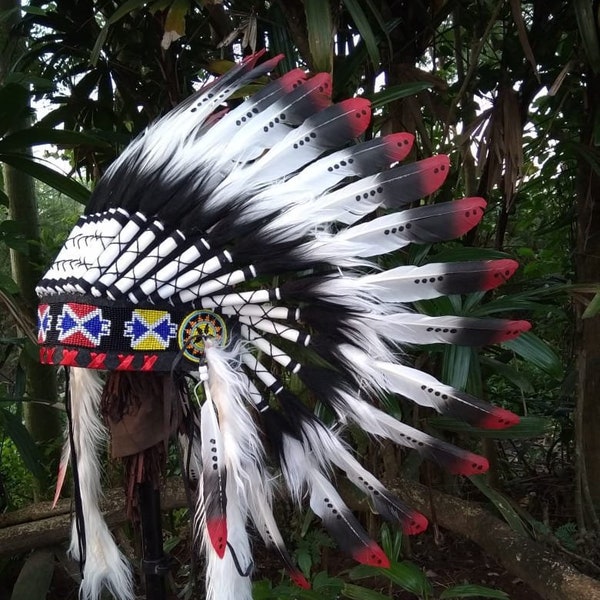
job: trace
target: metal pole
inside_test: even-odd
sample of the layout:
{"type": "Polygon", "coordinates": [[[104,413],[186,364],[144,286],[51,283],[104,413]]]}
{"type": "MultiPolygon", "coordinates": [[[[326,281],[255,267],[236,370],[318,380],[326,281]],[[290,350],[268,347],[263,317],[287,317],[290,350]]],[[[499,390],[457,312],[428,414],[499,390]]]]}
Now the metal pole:
{"type": "Polygon", "coordinates": [[[144,482],[137,485],[138,502],[141,524],[143,561],[143,571],[145,575],[146,600],[166,600],[166,590],[165,579],[169,569],[169,561],[163,550],[163,546],[160,501],[160,493],[158,489],[154,489],[152,482],[144,482]]]}

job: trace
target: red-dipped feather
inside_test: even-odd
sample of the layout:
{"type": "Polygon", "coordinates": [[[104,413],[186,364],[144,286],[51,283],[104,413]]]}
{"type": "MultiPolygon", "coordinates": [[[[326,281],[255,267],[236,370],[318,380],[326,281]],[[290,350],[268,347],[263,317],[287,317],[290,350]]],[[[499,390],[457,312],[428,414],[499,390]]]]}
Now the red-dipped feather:
{"type": "Polygon", "coordinates": [[[484,200],[480,198],[466,198],[457,201],[424,206],[384,216],[346,229],[332,239],[331,245],[325,247],[333,261],[336,254],[342,256],[350,254],[354,256],[363,257],[377,256],[402,247],[409,243],[432,243],[452,239],[463,234],[477,224],[483,216],[484,200]]]}
{"type": "Polygon", "coordinates": [[[384,136],[382,139],[385,146],[390,163],[403,160],[407,157],[411,150],[414,142],[414,135],[406,132],[399,133],[395,133],[384,136]]]}
{"type": "Polygon", "coordinates": [[[489,290],[494,289],[504,283],[513,276],[519,265],[517,261],[510,259],[498,259],[500,260],[489,261],[489,266],[482,280],[481,289],[486,291],[489,290]]]}
{"type": "Polygon", "coordinates": [[[392,363],[378,361],[375,366],[382,374],[381,386],[385,389],[404,395],[421,405],[431,407],[443,414],[465,420],[474,426],[491,429],[502,429],[513,426],[519,422],[519,417],[510,411],[492,405],[442,383],[430,375],[416,369],[392,363]]]}
{"type": "Polygon", "coordinates": [[[375,329],[380,335],[400,344],[425,344],[440,343],[470,346],[482,346],[499,343],[513,339],[532,328],[528,321],[517,321],[498,319],[473,318],[456,316],[444,316],[434,317],[416,313],[409,313],[403,312],[390,315],[367,316],[368,320],[372,322],[375,329]]]}
{"type": "Polygon", "coordinates": [[[303,589],[311,589],[311,585],[308,581],[300,571],[295,570],[289,572],[290,579],[299,587],[303,589]]]}
{"type": "Polygon", "coordinates": [[[219,557],[223,557],[226,549],[227,541],[227,522],[226,507],[227,503],[226,488],[227,473],[225,464],[223,439],[220,431],[214,406],[211,399],[207,396],[201,410],[201,443],[202,465],[202,490],[204,501],[203,506],[206,529],[212,546],[219,557]]]}
{"type": "Polygon", "coordinates": [[[352,98],[341,102],[337,105],[341,112],[347,120],[347,124],[351,131],[353,137],[357,137],[363,133],[370,124],[371,116],[371,105],[369,101],[363,98],[352,98]]]}
{"type": "Polygon", "coordinates": [[[440,464],[446,468],[450,474],[468,476],[482,474],[489,470],[489,462],[485,457],[472,453],[465,452],[463,456],[459,459],[458,458],[453,461],[447,461],[439,460],[440,464]]]}
{"type": "Polygon", "coordinates": [[[465,198],[457,200],[452,203],[456,209],[455,218],[452,225],[452,238],[460,237],[469,231],[480,222],[483,217],[485,208],[487,204],[483,198],[475,197],[473,198],[465,198]]]}
{"type": "Polygon", "coordinates": [[[375,567],[388,568],[390,567],[390,561],[382,549],[375,542],[371,542],[368,546],[358,549],[352,553],[352,557],[359,563],[375,567]]]}
{"type": "Polygon", "coordinates": [[[496,430],[505,429],[517,425],[520,421],[520,417],[511,411],[498,407],[494,406],[487,409],[489,414],[485,415],[479,420],[475,420],[473,424],[478,427],[486,429],[496,430]]]}
{"type": "MultiPolygon", "coordinates": [[[[438,190],[447,178],[450,164],[449,157],[445,155],[436,155],[402,167],[398,169],[397,174],[394,178],[400,182],[414,171],[419,174],[414,181],[411,193],[407,193],[395,195],[390,194],[382,205],[388,208],[395,208],[407,203],[431,194],[438,190]]],[[[382,173],[383,180],[388,180],[389,173],[382,173]]]]}

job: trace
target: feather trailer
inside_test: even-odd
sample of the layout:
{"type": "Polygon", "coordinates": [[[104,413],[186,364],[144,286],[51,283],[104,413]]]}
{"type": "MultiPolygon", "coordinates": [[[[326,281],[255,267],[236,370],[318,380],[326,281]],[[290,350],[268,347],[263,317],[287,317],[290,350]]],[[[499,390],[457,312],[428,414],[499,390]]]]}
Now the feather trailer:
{"type": "Polygon", "coordinates": [[[92,370],[154,372],[195,381],[176,401],[175,426],[183,453],[183,471],[195,503],[195,540],[206,556],[208,599],[250,600],[253,562],[248,529],[252,524],[266,545],[278,553],[291,578],[302,588],[310,587],[286,548],[274,514],[273,497],[281,479],[296,503],[307,502],[344,551],[363,563],[386,567],[389,559],[367,535],[335,489],[333,474],[341,472],[366,495],[374,510],[410,534],[424,530],[426,519],[399,501],[375,476],[364,469],[344,442],[340,425],[351,423],[375,437],[389,439],[456,474],[469,475],[486,471],[486,459],[438,440],[393,418],[383,410],[386,396],[396,394],[481,427],[501,429],[518,423],[517,414],[481,401],[403,363],[405,345],[438,343],[480,346],[511,340],[530,327],[525,321],[420,315],[410,303],[446,295],[492,291],[509,279],[519,266],[511,259],[399,266],[393,252],[410,244],[429,244],[461,236],[484,217],[485,201],[479,197],[442,202],[430,197],[443,185],[451,167],[447,156],[439,155],[404,164],[416,138],[410,133],[394,133],[364,141],[371,117],[370,102],[359,97],[332,103],[330,74],[308,75],[298,69],[267,82],[261,90],[228,110],[225,105],[234,93],[271,72],[282,57],[263,60],[260,52],[248,58],[164,116],[133,141],[96,186],[88,206],[36,290],[40,298],[38,330],[41,363],[65,366],[72,371],[72,425],[60,468],[59,489],[69,455],[74,463],[81,504],[70,550],[85,561],[82,598],[98,600],[103,586],[121,599],[134,597],[131,573],[98,511],[100,484],[97,451],[106,435],[97,411],[102,384],[92,370]],[[316,398],[330,408],[337,422],[326,427],[300,399],[316,398]],[[385,269],[372,261],[385,254],[385,269]]]}

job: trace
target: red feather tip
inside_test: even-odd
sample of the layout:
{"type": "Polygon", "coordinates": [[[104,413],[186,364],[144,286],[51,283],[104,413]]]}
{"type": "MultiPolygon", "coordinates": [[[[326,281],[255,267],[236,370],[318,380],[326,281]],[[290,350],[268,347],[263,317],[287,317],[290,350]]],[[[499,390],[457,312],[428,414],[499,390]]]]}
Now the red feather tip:
{"type": "Polygon", "coordinates": [[[206,525],[211,543],[219,558],[223,558],[226,549],[227,539],[227,522],[225,518],[216,518],[207,521],[206,525]]]}
{"type": "Polygon", "coordinates": [[[311,589],[311,585],[309,582],[300,571],[290,571],[289,574],[292,581],[299,587],[303,589],[311,589]]]}
{"type": "Polygon", "coordinates": [[[486,458],[472,453],[466,453],[463,459],[458,460],[448,466],[448,471],[452,474],[468,476],[478,474],[482,474],[488,471],[489,467],[489,463],[486,458]]]}
{"type": "Polygon", "coordinates": [[[453,229],[452,233],[453,237],[460,237],[477,225],[483,217],[485,208],[487,204],[483,198],[475,197],[470,198],[465,198],[454,201],[454,205],[461,208],[462,212],[456,215],[456,218],[453,223],[453,229]]]}
{"type": "Polygon", "coordinates": [[[448,155],[439,154],[419,161],[420,187],[423,196],[431,194],[440,188],[445,181],[449,172],[450,162],[448,155]]]}
{"type": "Polygon", "coordinates": [[[489,342],[493,344],[508,341],[516,338],[523,333],[528,331],[531,329],[531,325],[528,321],[520,320],[516,321],[512,320],[511,321],[507,321],[503,330],[497,332],[489,342]]]}
{"type": "Polygon", "coordinates": [[[427,529],[428,525],[428,521],[426,517],[420,513],[415,511],[410,513],[409,517],[402,520],[402,531],[407,535],[416,535],[421,533],[427,529]]]}
{"type": "Polygon", "coordinates": [[[495,430],[505,429],[518,424],[520,420],[519,416],[508,410],[498,407],[494,407],[490,414],[475,425],[481,428],[495,430]]]}
{"type": "Polygon", "coordinates": [[[351,98],[338,103],[338,105],[342,110],[353,111],[348,116],[350,126],[352,131],[352,135],[356,137],[362,134],[366,130],[370,123],[371,117],[371,103],[367,100],[363,98],[351,98]]]}
{"type": "Polygon", "coordinates": [[[482,290],[487,291],[495,288],[506,282],[516,271],[519,265],[517,261],[510,259],[501,259],[490,261],[489,270],[482,284],[482,290]]]}
{"type": "Polygon", "coordinates": [[[388,558],[378,544],[373,541],[365,548],[362,548],[352,553],[352,557],[359,563],[376,567],[389,568],[390,563],[388,558]]]}
{"type": "Polygon", "coordinates": [[[402,161],[411,151],[414,141],[414,135],[404,132],[402,133],[397,133],[388,135],[384,137],[386,150],[389,155],[390,162],[402,161]]]}

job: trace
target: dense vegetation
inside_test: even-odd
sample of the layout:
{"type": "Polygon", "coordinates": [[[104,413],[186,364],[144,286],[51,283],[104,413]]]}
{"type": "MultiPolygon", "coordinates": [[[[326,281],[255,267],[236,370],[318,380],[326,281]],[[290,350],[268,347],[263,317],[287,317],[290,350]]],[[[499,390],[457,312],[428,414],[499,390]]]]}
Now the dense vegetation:
{"type": "MultiPolygon", "coordinates": [[[[49,497],[62,438],[62,405],[55,373],[36,364],[33,321],[35,281],[57,251],[99,176],[133,136],[243,54],[262,48],[286,54],[280,70],[296,66],[334,72],[334,101],[358,93],[370,98],[377,110],[369,135],[390,131],[410,131],[417,135],[413,159],[444,151],[452,156],[453,173],[439,196],[483,195],[489,201],[484,223],[458,243],[413,248],[393,260],[414,262],[514,256],[523,265],[512,281],[497,292],[425,302],[418,308],[427,314],[491,315],[532,320],[534,330],[515,341],[487,349],[427,347],[412,358],[448,383],[473,392],[525,416],[517,428],[492,435],[407,407],[398,399],[392,408],[408,420],[486,454],[492,466],[490,474],[469,481],[447,478],[395,448],[355,437],[356,447],[386,480],[418,481],[453,496],[438,499],[439,524],[477,541],[510,570],[509,558],[493,548],[494,531],[478,532],[441,513],[455,501],[470,510],[468,500],[477,500],[508,523],[518,540],[536,540],[539,553],[550,548],[590,577],[599,577],[600,494],[599,309],[600,299],[600,12],[592,0],[466,0],[283,0],[31,1],[22,11],[15,0],[0,0],[0,161],[3,165],[0,219],[0,510],[8,513],[49,497]],[[72,169],[68,177],[55,169],[58,157],[72,169]],[[43,156],[42,145],[53,144],[52,156],[43,156]]],[[[396,563],[388,576],[321,558],[330,542],[308,515],[304,523],[291,523],[287,536],[295,541],[298,561],[318,591],[301,597],[279,581],[278,567],[260,573],[271,580],[257,583],[256,598],[359,598],[508,597],[500,591],[454,584],[481,581],[479,568],[468,569],[457,554],[455,579],[450,562],[442,587],[422,571],[441,569],[441,548],[472,553],[472,547],[433,534],[411,543],[385,528],[377,534],[396,563]]],[[[51,585],[57,598],[73,594],[64,566],[54,567],[55,555],[63,562],[64,550],[0,557],[0,598],[8,597],[18,573],[32,573],[26,561],[38,560],[38,596],[15,586],[15,598],[42,598],[51,585]]],[[[186,514],[176,509],[167,516],[167,543],[177,558],[176,583],[191,598],[186,514]]],[[[534,561],[515,574],[544,597],[577,600],[573,591],[550,592],[534,561]]],[[[495,582],[514,597],[534,598],[534,592],[512,584],[510,577],[495,582]]],[[[600,589],[590,578],[587,598],[600,598],[600,589]]],[[[119,474],[108,468],[108,486],[119,486],[119,474]]],[[[177,460],[172,459],[167,475],[177,474],[177,460]]],[[[427,492],[421,510],[432,509],[427,492]]],[[[131,546],[131,531],[121,536],[131,546]]]]}

